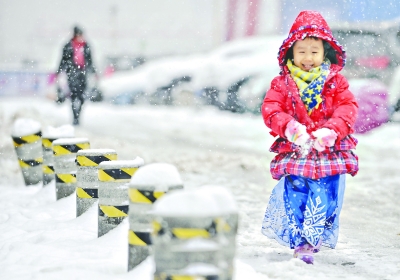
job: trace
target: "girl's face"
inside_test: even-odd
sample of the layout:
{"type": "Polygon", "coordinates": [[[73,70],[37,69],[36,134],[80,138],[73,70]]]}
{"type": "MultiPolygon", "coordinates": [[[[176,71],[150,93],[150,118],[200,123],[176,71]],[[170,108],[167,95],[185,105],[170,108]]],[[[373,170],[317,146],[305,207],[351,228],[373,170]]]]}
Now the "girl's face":
{"type": "Polygon", "coordinates": [[[293,50],[294,64],[298,67],[307,72],[311,69],[317,67],[321,65],[324,59],[324,53],[323,42],[321,39],[317,39],[308,37],[303,40],[296,41],[294,45],[293,50]]]}

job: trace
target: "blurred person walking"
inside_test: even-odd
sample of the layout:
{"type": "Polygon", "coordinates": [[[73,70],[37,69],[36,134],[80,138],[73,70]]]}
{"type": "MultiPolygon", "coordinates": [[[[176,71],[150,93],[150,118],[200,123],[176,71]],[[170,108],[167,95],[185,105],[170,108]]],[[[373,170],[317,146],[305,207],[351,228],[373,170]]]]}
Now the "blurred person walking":
{"type": "Polygon", "coordinates": [[[78,26],[73,27],[73,36],[63,48],[61,61],[55,76],[58,76],[63,71],[67,74],[68,86],[71,93],[71,102],[73,117],[73,125],[79,125],[79,121],[82,107],[85,99],[85,93],[87,86],[87,77],[89,73],[94,73],[97,80],[97,73],[92,61],[91,50],[83,35],[83,30],[78,26]]]}
{"type": "Polygon", "coordinates": [[[294,257],[310,264],[314,263],[314,254],[320,250],[321,245],[335,249],[339,232],[339,217],[342,205],[345,186],[345,174],[356,175],[358,171],[358,157],[353,152],[357,144],[357,139],[352,136],[358,112],[358,105],[354,96],[350,91],[346,78],[339,73],[345,65],[345,51],[333,36],[327,23],[320,13],[313,11],[302,11],[295,20],[288,36],[283,42],[279,52],[280,75],[274,78],[262,104],[262,115],[265,123],[271,130],[271,134],[278,137],[269,150],[277,154],[271,162],[270,171],[273,178],[280,181],[273,189],[265,215],[262,227],[263,234],[294,250],[294,257]]]}

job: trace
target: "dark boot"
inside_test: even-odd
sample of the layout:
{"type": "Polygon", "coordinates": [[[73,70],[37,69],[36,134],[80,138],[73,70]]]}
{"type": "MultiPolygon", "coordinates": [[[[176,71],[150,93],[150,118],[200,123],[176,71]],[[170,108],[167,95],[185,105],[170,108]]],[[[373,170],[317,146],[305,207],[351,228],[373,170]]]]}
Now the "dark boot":
{"type": "Polygon", "coordinates": [[[73,124],[74,126],[78,126],[79,124],[79,119],[78,119],[74,117],[73,124]]]}

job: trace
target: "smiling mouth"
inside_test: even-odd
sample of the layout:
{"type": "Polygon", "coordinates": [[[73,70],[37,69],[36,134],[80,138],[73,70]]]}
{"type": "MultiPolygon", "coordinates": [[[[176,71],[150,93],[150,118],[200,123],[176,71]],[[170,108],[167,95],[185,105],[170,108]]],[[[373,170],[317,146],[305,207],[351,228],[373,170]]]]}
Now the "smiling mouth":
{"type": "Polygon", "coordinates": [[[307,70],[309,70],[313,68],[313,65],[304,65],[303,63],[303,68],[307,70]]]}

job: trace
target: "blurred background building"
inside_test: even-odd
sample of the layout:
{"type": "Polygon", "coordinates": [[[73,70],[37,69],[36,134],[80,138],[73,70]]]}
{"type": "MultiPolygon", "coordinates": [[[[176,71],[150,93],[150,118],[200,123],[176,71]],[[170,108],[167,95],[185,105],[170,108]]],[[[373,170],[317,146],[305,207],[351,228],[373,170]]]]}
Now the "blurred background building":
{"type": "Polygon", "coordinates": [[[168,0],[136,0],[126,1],[110,0],[106,1],[86,0],[42,0],[38,1],[20,0],[0,0],[0,69],[29,69],[36,68],[49,70],[55,69],[60,58],[62,45],[70,38],[73,25],[78,24],[84,28],[86,37],[93,48],[94,60],[100,68],[114,57],[152,57],[208,51],[228,40],[234,40],[245,36],[264,35],[286,33],[299,11],[305,9],[315,9],[321,12],[328,21],[351,21],[391,19],[400,16],[400,2],[391,0],[228,0],[168,0]]]}
{"type": "Polygon", "coordinates": [[[55,69],[61,55],[61,48],[71,36],[72,28],[76,23],[84,28],[86,38],[93,48],[94,59],[97,65],[105,63],[105,59],[120,56],[151,57],[207,51],[227,40],[232,40],[242,36],[274,33],[278,31],[277,26],[281,23],[277,12],[279,8],[279,1],[275,0],[270,1],[258,0],[247,1],[207,0],[200,1],[192,0],[183,1],[179,0],[138,0],[126,1],[110,0],[106,1],[86,0],[42,0],[38,1],[20,0],[11,1],[0,0],[0,67],[15,68],[25,67],[29,68],[36,67],[48,69],[55,69]]]}

